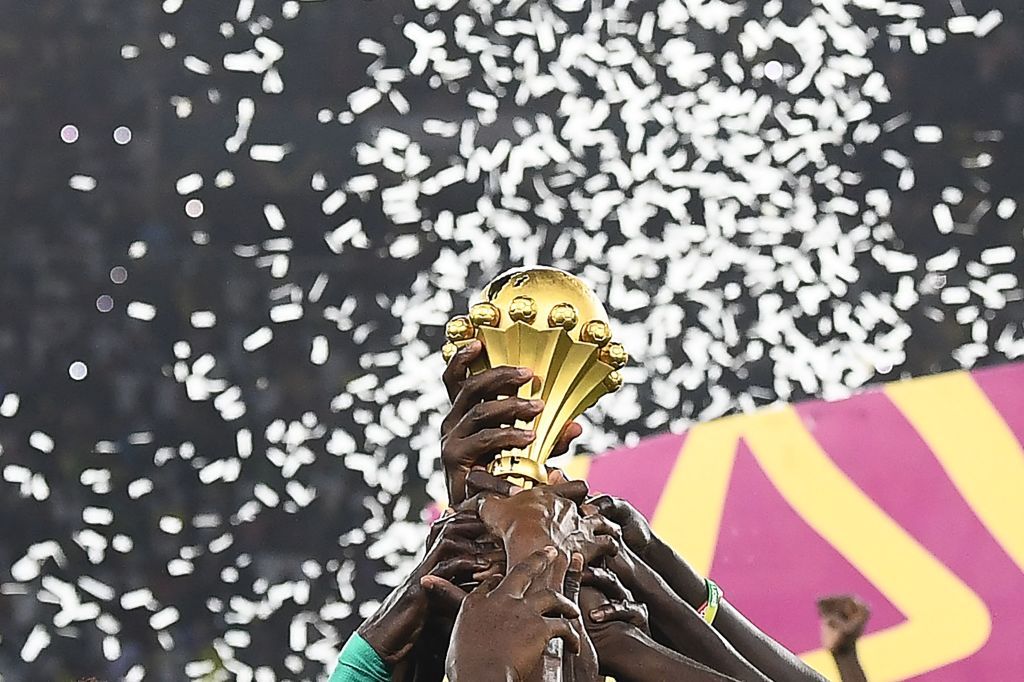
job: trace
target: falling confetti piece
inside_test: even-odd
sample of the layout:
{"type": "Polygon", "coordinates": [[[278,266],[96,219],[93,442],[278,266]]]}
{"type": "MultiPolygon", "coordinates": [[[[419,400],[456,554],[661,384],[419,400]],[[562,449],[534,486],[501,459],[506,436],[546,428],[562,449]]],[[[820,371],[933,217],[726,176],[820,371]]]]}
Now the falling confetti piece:
{"type": "Polygon", "coordinates": [[[128,304],[126,311],[129,317],[143,321],[150,321],[154,319],[156,315],[156,307],[147,303],[137,301],[133,301],[128,304]]]}
{"type": "Polygon", "coordinates": [[[97,188],[98,183],[96,179],[90,176],[84,175],[74,175],[69,179],[68,183],[71,188],[83,192],[90,192],[97,188]]]}

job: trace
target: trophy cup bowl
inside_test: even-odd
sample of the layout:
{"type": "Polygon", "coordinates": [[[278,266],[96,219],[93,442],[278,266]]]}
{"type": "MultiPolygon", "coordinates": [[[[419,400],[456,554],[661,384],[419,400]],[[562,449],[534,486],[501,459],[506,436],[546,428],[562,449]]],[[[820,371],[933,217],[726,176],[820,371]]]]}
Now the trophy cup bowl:
{"type": "Polygon", "coordinates": [[[544,400],[544,408],[538,416],[528,421],[518,420],[514,426],[535,431],[536,437],[528,447],[503,451],[488,467],[489,471],[525,488],[547,482],[546,462],[566,425],[596,403],[600,397],[619,388],[623,380],[618,370],[626,364],[628,356],[621,344],[612,342],[608,316],[601,302],[583,281],[571,274],[556,268],[536,266],[510,270],[500,275],[484,288],[480,301],[471,306],[468,314],[453,318],[446,326],[447,342],[442,350],[446,362],[464,345],[476,339],[482,341],[485,351],[469,370],[472,375],[497,366],[528,367],[535,377],[519,389],[518,398],[544,400]]]}

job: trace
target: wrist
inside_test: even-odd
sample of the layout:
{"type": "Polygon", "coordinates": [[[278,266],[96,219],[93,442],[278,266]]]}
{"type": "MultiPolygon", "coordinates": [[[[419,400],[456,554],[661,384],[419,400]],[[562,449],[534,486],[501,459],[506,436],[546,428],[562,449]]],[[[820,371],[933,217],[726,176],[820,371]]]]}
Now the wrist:
{"type": "Polygon", "coordinates": [[[352,635],[346,643],[339,657],[338,667],[342,672],[341,679],[358,679],[370,682],[387,682],[391,680],[390,667],[374,646],[369,643],[359,631],[352,635]]]}
{"type": "Polygon", "coordinates": [[[856,660],[857,658],[856,641],[846,644],[842,644],[829,651],[833,657],[837,662],[841,660],[856,660]]]}
{"type": "Polygon", "coordinates": [[[641,558],[655,571],[664,577],[670,583],[679,597],[694,609],[699,608],[707,598],[707,587],[705,579],[697,572],[668,545],[655,535],[651,540],[641,558]]]}

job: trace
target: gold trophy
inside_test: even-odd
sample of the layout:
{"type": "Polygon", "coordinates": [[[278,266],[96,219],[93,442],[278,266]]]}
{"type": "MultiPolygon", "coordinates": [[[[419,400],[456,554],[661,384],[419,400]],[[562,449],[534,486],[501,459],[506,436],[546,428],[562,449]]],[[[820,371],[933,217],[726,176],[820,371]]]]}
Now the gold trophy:
{"type": "Polygon", "coordinates": [[[629,360],[622,344],[612,342],[608,316],[601,302],[587,285],[570,273],[555,268],[538,266],[508,270],[485,287],[481,301],[471,306],[469,314],[453,318],[446,326],[447,342],[442,350],[446,362],[464,345],[475,339],[481,340],[485,351],[469,370],[473,374],[498,366],[528,367],[534,372],[534,379],[518,389],[518,398],[542,399],[545,403],[540,415],[529,421],[517,421],[515,427],[533,430],[537,436],[528,447],[503,451],[489,466],[489,471],[525,488],[548,482],[545,464],[565,426],[607,393],[617,390],[624,382],[619,371],[629,360]]]}

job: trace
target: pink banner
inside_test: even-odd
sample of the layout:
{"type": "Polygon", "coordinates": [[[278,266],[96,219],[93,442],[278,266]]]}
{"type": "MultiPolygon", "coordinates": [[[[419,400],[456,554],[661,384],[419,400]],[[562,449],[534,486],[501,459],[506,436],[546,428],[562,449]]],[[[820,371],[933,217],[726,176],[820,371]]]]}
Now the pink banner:
{"type": "Polygon", "coordinates": [[[814,402],[731,417],[695,427],[685,435],[663,435],[644,440],[638,446],[592,459],[576,458],[569,470],[588,479],[592,489],[629,498],[652,520],[656,531],[724,587],[728,599],[760,626],[832,678],[839,679],[829,656],[820,650],[815,598],[830,593],[856,593],[871,605],[873,616],[858,649],[870,680],[998,680],[1024,678],[1024,484],[1024,365],[1016,364],[969,373],[959,372],[896,383],[836,403],[814,402]]]}

